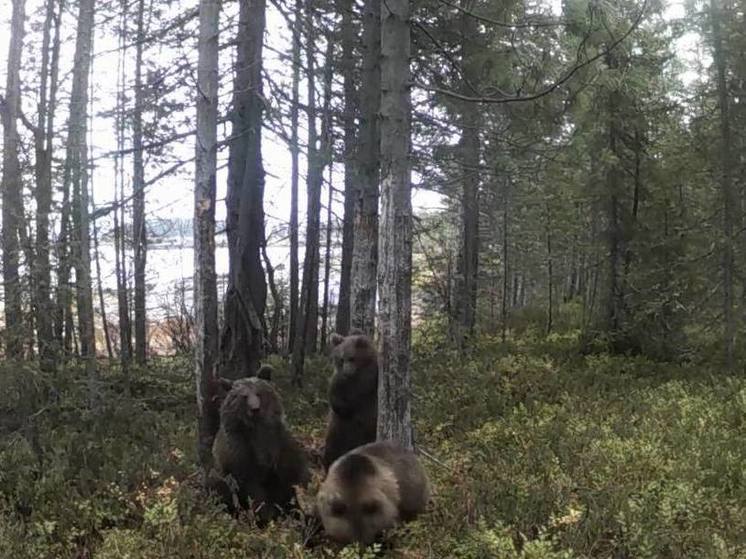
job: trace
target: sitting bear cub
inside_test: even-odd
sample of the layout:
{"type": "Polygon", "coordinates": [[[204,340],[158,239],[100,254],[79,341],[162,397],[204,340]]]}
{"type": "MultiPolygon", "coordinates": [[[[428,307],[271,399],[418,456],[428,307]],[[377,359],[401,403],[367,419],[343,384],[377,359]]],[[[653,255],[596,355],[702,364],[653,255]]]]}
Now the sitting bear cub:
{"type": "Polygon", "coordinates": [[[353,330],[347,338],[335,333],[331,336],[332,354],[335,371],[331,379],[329,390],[330,411],[323,460],[323,464],[326,471],[338,457],[359,446],[376,440],[377,416],[378,360],[377,350],[370,339],[359,331],[353,330]]]}

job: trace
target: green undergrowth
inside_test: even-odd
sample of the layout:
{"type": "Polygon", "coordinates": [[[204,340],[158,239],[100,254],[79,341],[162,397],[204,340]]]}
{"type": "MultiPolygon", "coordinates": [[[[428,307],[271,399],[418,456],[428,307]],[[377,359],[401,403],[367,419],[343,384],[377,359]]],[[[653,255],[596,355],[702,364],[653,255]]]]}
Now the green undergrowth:
{"type": "MultiPolygon", "coordinates": [[[[631,558],[746,558],[746,380],[700,366],[661,363],[606,354],[578,355],[575,333],[539,338],[528,333],[504,343],[486,336],[474,342],[464,358],[425,329],[415,332],[413,401],[417,442],[433,483],[434,501],[425,516],[390,535],[382,550],[367,549],[363,557],[487,559],[631,558]]],[[[134,370],[128,386],[117,368],[103,369],[98,411],[86,411],[87,386],[79,369],[47,376],[28,366],[0,365],[0,558],[287,558],[359,557],[357,548],[341,549],[323,540],[310,547],[303,546],[308,527],[294,517],[260,531],[247,519],[233,520],[202,494],[196,465],[194,383],[189,358],[172,358],[155,361],[147,370],[134,370]]],[[[291,428],[310,450],[321,447],[326,412],[325,389],[330,367],[325,357],[310,359],[303,389],[292,388],[282,360],[272,359],[291,428]]]]}

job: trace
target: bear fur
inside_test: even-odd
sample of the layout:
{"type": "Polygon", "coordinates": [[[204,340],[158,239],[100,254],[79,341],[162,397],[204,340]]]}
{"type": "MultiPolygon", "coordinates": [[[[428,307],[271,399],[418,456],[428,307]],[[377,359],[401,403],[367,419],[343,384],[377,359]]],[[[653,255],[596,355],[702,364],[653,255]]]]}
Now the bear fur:
{"type": "Polygon", "coordinates": [[[367,443],[375,441],[377,425],[378,358],[377,349],[369,338],[358,331],[353,331],[346,337],[334,333],[330,339],[332,347],[331,356],[336,370],[331,378],[328,396],[330,407],[323,458],[323,466],[326,471],[335,460],[350,450],[367,443]]]}
{"type": "Polygon", "coordinates": [[[333,539],[343,543],[356,542],[369,545],[386,530],[414,518],[426,508],[430,498],[429,483],[424,469],[413,452],[391,442],[375,442],[352,450],[333,463],[318,493],[315,511],[323,524],[325,532],[333,539]]]}
{"type": "Polygon", "coordinates": [[[271,369],[263,367],[257,376],[233,381],[221,379],[221,383],[230,389],[223,400],[220,411],[220,427],[212,447],[214,469],[207,483],[226,505],[229,511],[235,514],[240,509],[252,508],[258,522],[263,523],[292,508],[295,497],[295,486],[305,486],[311,478],[304,450],[288,431],[284,418],[284,410],[279,396],[270,381],[271,369]]]}

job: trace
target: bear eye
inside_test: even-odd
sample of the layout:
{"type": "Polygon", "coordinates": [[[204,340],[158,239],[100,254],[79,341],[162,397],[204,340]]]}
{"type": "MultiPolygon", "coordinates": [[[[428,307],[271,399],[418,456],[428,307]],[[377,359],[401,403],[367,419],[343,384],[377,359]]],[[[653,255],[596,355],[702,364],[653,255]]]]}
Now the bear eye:
{"type": "Polygon", "coordinates": [[[346,512],[347,508],[344,502],[338,501],[333,501],[331,504],[331,514],[334,516],[343,516],[346,512]]]}
{"type": "Polygon", "coordinates": [[[380,510],[380,504],[376,501],[370,501],[372,502],[367,502],[362,505],[361,509],[364,514],[369,516],[377,514],[380,510]]]}

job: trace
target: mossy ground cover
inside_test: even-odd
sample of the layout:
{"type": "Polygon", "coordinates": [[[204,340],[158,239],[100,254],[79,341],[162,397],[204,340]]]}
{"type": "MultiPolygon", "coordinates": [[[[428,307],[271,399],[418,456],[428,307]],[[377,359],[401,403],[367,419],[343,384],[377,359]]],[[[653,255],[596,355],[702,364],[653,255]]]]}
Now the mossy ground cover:
{"type": "MultiPolygon", "coordinates": [[[[746,379],[699,365],[679,365],[604,354],[579,356],[573,334],[538,339],[527,335],[504,344],[487,336],[476,342],[466,358],[436,341],[436,335],[423,329],[415,335],[413,399],[417,425],[417,441],[434,486],[434,500],[426,516],[393,534],[379,556],[407,558],[746,558],[746,379]]],[[[147,370],[135,371],[128,391],[117,368],[104,369],[101,409],[94,415],[85,409],[85,380],[73,370],[51,377],[26,366],[3,365],[0,374],[0,552],[2,558],[289,558],[358,557],[358,550],[319,543],[310,549],[302,545],[308,528],[294,517],[261,531],[245,519],[237,521],[223,513],[201,493],[195,459],[195,420],[194,385],[189,358],[156,360],[147,370]]],[[[321,446],[325,417],[325,386],[331,368],[324,357],[310,360],[304,389],[292,389],[281,361],[273,360],[292,430],[309,447],[321,446]]]]}

